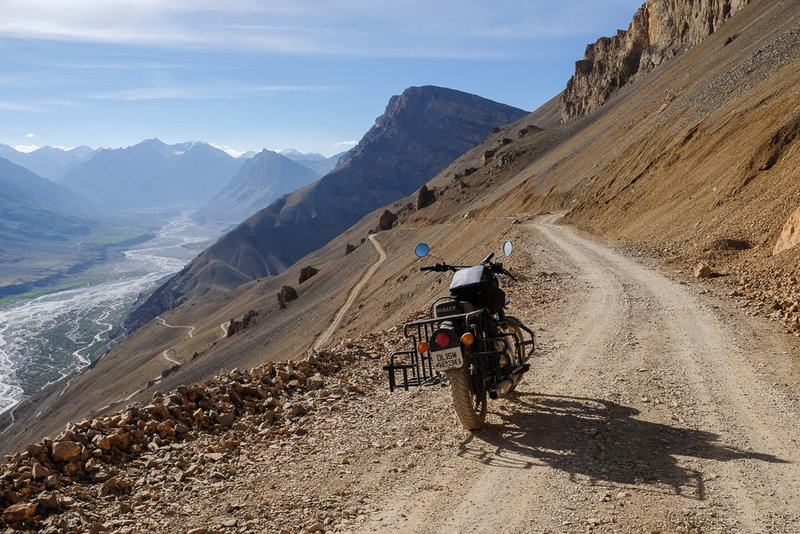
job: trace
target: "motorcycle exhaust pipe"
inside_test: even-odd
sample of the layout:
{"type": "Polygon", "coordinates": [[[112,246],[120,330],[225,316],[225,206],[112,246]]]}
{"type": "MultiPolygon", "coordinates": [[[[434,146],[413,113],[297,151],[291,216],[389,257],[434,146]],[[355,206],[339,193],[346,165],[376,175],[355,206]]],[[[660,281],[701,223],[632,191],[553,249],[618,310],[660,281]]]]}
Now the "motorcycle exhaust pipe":
{"type": "Polygon", "coordinates": [[[528,363],[514,370],[517,372],[512,373],[510,377],[498,382],[489,392],[490,399],[495,400],[508,394],[513,387],[520,382],[523,375],[530,367],[528,363]]]}
{"type": "Polygon", "coordinates": [[[513,387],[515,383],[512,378],[508,378],[499,382],[489,391],[489,395],[490,399],[495,400],[506,395],[513,387]]]}

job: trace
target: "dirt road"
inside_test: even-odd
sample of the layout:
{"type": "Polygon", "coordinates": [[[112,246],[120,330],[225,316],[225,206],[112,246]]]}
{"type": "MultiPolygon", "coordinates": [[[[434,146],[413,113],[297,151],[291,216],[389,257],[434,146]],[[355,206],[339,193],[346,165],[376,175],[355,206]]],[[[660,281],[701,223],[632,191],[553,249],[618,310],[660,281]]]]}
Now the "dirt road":
{"type": "Polygon", "coordinates": [[[531,306],[523,296],[536,287],[517,288],[513,311],[538,327],[542,352],[516,395],[490,406],[489,428],[464,438],[452,459],[443,466],[415,466],[428,473],[436,487],[430,491],[396,488],[386,494],[377,514],[358,531],[381,531],[389,524],[395,532],[729,532],[800,532],[800,459],[798,398],[786,380],[797,381],[797,352],[792,353],[791,338],[777,333],[777,328],[717,305],[696,286],[676,282],[632,259],[553,224],[554,215],[522,230],[523,241],[514,250],[532,249],[534,264],[561,280],[567,297],[544,310],[531,306]]]}
{"type": "Polygon", "coordinates": [[[366,271],[358,282],[351,290],[345,303],[339,310],[329,326],[319,337],[314,343],[313,348],[317,350],[323,347],[330,339],[332,335],[340,325],[346,313],[348,313],[355,302],[361,290],[386,258],[386,254],[383,248],[373,234],[369,234],[369,239],[375,247],[379,257],[373,265],[366,271]]]}

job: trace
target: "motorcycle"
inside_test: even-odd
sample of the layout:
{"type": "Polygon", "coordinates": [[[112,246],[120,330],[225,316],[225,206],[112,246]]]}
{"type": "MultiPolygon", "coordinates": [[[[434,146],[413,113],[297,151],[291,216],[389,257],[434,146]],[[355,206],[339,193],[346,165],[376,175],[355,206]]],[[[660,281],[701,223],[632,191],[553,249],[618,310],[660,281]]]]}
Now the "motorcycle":
{"type": "MultiPolygon", "coordinates": [[[[490,253],[475,266],[450,265],[440,258],[430,256],[441,262],[419,268],[424,272],[453,272],[448,295],[437,299],[430,306],[429,317],[404,324],[404,335],[412,341],[413,349],[394,352],[383,369],[388,372],[390,390],[440,383],[445,376],[449,380],[453,403],[458,417],[463,427],[469,431],[479,430],[484,425],[487,409],[487,396],[491,399],[501,398],[513,391],[530,367],[529,361],[535,351],[535,333],[517,319],[504,313],[508,302],[499,283],[500,276],[505,275],[515,280],[513,276],[500,262],[492,261],[495,253],[490,253]]],[[[420,258],[428,257],[430,249],[426,243],[419,243],[414,252],[420,258]]],[[[511,255],[513,248],[512,241],[505,241],[501,257],[511,255]]]]}

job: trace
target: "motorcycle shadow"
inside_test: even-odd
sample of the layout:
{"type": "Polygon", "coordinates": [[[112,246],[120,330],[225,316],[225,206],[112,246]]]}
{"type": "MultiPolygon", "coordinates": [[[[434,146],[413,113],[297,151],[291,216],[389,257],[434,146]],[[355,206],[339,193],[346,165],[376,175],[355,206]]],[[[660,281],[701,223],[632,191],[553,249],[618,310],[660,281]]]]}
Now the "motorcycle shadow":
{"type": "Polygon", "coordinates": [[[491,466],[524,469],[548,466],[568,473],[573,481],[579,481],[580,474],[587,477],[590,484],[605,481],[634,485],[654,491],[681,495],[702,501],[705,497],[705,483],[715,462],[753,460],[774,463],[788,463],[774,456],[741,449],[720,442],[720,436],[710,432],[645,421],[635,418],[640,413],[637,409],[604,399],[513,393],[502,403],[495,404],[492,414],[503,419],[501,424],[488,423],[482,431],[471,434],[459,447],[459,455],[491,466]]]}

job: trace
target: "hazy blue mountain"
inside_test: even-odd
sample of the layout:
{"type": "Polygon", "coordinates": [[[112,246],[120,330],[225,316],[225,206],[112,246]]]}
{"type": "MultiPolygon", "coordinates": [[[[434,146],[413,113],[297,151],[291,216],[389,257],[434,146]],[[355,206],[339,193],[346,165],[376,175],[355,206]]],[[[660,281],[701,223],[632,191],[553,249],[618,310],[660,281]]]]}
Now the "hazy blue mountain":
{"type": "Polygon", "coordinates": [[[149,139],[131,147],[116,149],[103,149],[97,152],[94,157],[70,170],[59,182],[80,193],[96,203],[114,209],[134,209],[157,208],[188,209],[204,204],[217,193],[236,174],[243,162],[216,148],[202,142],[190,142],[168,145],[157,139],[149,139]]]}
{"type": "Polygon", "coordinates": [[[75,241],[91,233],[99,224],[90,214],[91,208],[88,201],[75,193],[1,157],[0,160],[0,296],[4,295],[4,287],[36,279],[43,273],[49,275],[61,268],[66,268],[74,263],[76,255],[75,241]]]}
{"type": "Polygon", "coordinates": [[[265,149],[244,163],[239,171],[218,195],[211,200],[205,207],[198,211],[197,215],[220,222],[238,223],[271,204],[274,200],[283,195],[299,189],[320,178],[321,175],[311,169],[280,154],[265,149]]]}
{"type": "Polygon", "coordinates": [[[98,151],[87,146],[80,146],[67,150],[46,146],[31,152],[21,152],[7,145],[0,144],[0,156],[16,164],[24,167],[39,176],[57,181],[70,169],[91,158],[98,151]]]}
{"type": "Polygon", "coordinates": [[[288,149],[278,152],[282,155],[307,167],[315,171],[321,176],[326,174],[335,169],[339,161],[347,152],[342,152],[328,158],[321,154],[317,153],[305,153],[292,149],[288,149]]]}
{"type": "Polygon", "coordinates": [[[473,95],[445,88],[427,86],[409,88],[401,95],[392,97],[384,113],[336,169],[314,183],[280,198],[239,225],[198,256],[179,273],[155,291],[126,321],[126,329],[132,331],[167,309],[171,309],[192,298],[218,293],[247,281],[279,273],[308,253],[321,247],[372,211],[410,194],[489,134],[493,127],[509,124],[526,116],[528,112],[473,95]]]}

